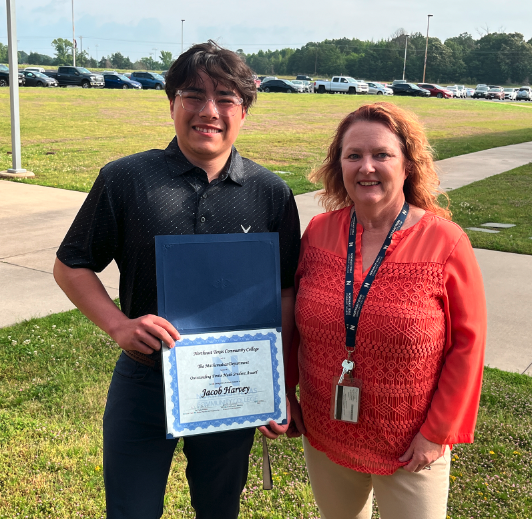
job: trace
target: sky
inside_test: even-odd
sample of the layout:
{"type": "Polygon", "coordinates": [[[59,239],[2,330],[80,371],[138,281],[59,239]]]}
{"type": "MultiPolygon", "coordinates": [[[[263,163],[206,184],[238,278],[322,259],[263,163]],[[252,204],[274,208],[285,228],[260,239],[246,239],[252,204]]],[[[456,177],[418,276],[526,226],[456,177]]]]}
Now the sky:
{"type": "MultiPolygon", "coordinates": [[[[386,39],[399,29],[426,34],[428,14],[432,14],[429,34],[442,40],[467,32],[476,39],[487,32],[520,32],[529,40],[532,36],[532,2],[520,2],[506,9],[500,0],[485,0],[481,2],[457,0],[436,3],[423,0],[385,0],[357,2],[350,0],[313,0],[297,1],[275,0],[252,2],[229,0],[218,2],[159,0],[74,0],[74,18],[77,43],[93,57],[98,59],[118,51],[133,61],[149,56],[158,57],[161,50],[170,51],[176,57],[181,53],[182,25],[184,48],[212,38],[231,50],[243,49],[247,53],[270,49],[298,48],[307,43],[342,37],[375,40],[386,39]]],[[[72,40],[72,0],[10,0],[15,3],[18,48],[27,52],[33,51],[54,56],[51,40],[60,37],[72,40]]],[[[7,25],[6,2],[0,0],[0,42],[7,45],[7,25]]]]}

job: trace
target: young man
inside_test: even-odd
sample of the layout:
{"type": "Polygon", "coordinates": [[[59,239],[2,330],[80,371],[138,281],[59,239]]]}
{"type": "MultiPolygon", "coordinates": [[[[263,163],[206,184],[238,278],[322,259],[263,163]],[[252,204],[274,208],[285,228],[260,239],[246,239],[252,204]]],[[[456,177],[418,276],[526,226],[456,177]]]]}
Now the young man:
{"type": "MultiPolygon", "coordinates": [[[[283,343],[286,347],[292,334],[294,303],[293,280],[299,252],[299,220],[292,192],[280,178],[257,164],[241,157],[233,146],[249,109],[257,96],[251,71],[238,55],[209,42],[193,47],[179,57],[168,72],[166,86],[176,137],[165,150],[152,150],[120,159],[104,167],[58,251],[54,272],[57,282],[77,307],[90,319],[113,338],[123,350],[115,368],[109,391],[103,423],[104,447],[104,473],[108,519],[150,519],[162,516],[165,489],[176,440],[166,440],[160,349],[160,340],[172,347],[180,334],[169,322],[157,315],[154,239],[156,235],[258,232],[278,232],[280,241],[283,329],[283,343]],[[95,274],[105,268],[114,259],[119,267],[121,311],[112,302],[95,274]]],[[[251,428],[221,433],[185,437],[183,450],[187,458],[186,474],[197,519],[233,519],[238,516],[240,495],[247,478],[249,456],[255,431],[251,428]]],[[[259,428],[267,436],[273,438],[287,429],[271,422],[269,427],[259,428]]]]}

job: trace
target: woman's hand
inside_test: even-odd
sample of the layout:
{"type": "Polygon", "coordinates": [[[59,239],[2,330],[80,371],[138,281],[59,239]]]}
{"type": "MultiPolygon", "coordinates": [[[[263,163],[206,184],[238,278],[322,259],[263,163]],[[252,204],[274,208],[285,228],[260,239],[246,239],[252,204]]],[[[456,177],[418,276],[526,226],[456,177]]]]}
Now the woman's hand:
{"type": "Polygon", "coordinates": [[[418,472],[430,466],[435,461],[443,455],[446,446],[428,441],[419,431],[412,441],[408,449],[398,460],[401,462],[411,461],[402,468],[410,472],[418,472]]]}
{"type": "Polygon", "coordinates": [[[291,414],[291,420],[289,423],[289,427],[286,433],[287,437],[294,438],[299,437],[303,434],[306,434],[306,429],[304,425],[303,418],[300,405],[298,401],[296,396],[295,391],[289,391],[287,396],[290,404],[291,414]]]}

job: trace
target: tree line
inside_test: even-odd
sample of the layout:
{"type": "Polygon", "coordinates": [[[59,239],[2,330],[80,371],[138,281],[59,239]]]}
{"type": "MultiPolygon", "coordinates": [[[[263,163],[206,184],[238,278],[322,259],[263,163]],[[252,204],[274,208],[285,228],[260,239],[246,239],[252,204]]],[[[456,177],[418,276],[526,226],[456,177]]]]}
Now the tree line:
{"type": "MultiPolygon", "coordinates": [[[[401,29],[388,39],[375,42],[346,38],[308,43],[300,49],[285,49],[273,51],[259,51],[250,55],[238,50],[253,70],[259,75],[285,75],[306,74],[313,77],[339,75],[346,75],[361,79],[387,81],[402,78],[405,47],[407,51],[405,79],[414,82],[422,82],[425,54],[426,36],[418,32],[409,36],[401,29]]],[[[437,83],[463,83],[528,84],[532,76],[532,40],[526,41],[521,33],[488,33],[475,40],[468,32],[441,42],[439,38],[429,37],[425,81],[437,83]]]]}
{"type": "MultiPolygon", "coordinates": [[[[175,59],[170,51],[161,51],[159,57],[155,59],[151,56],[145,57],[132,63],[129,57],[123,56],[120,52],[116,52],[108,56],[103,56],[98,60],[90,56],[86,50],[81,51],[76,45],[76,65],[91,68],[109,68],[139,70],[167,70],[175,59]]],[[[71,40],[61,38],[57,38],[52,41],[51,45],[54,51],[54,55],[52,56],[35,52],[18,51],[18,64],[24,64],[39,65],[45,67],[73,65],[72,49],[73,45],[71,40]]],[[[0,43],[0,63],[7,63],[8,59],[8,46],[0,43]]]]}
{"type": "MultiPolygon", "coordinates": [[[[419,83],[423,78],[426,38],[423,34],[417,32],[408,37],[403,29],[399,29],[390,38],[376,41],[343,38],[318,42],[310,42],[298,49],[287,48],[279,50],[245,54],[241,49],[237,51],[258,75],[286,75],[307,74],[313,76],[347,75],[358,78],[388,81],[402,77],[405,46],[407,53],[405,79],[419,83]]],[[[464,83],[529,84],[532,74],[532,40],[526,41],[521,33],[488,33],[475,40],[468,32],[447,39],[442,43],[439,38],[429,37],[428,44],[426,74],[425,81],[437,83],[464,83]]],[[[148,56],[134,62],[119,52],[96,59],[76,47],[76,64],[84,67],[126,69],[167,70],[175,59],[170,51],[161,51],[158,59],[148,56]]],[[[19,51],[19,63],[47,66],[72,65],[72,41],[62,38],[52,40],[54,57],[34,52],[19,51]]],[[[7,62],[7,46],[0,43],[0,62],[7,62]]]]}

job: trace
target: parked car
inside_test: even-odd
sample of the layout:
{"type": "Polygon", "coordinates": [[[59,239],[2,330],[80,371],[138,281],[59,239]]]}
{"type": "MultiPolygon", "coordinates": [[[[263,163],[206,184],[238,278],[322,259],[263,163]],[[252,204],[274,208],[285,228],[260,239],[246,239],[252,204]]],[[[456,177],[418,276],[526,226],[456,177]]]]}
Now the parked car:
{"type": "Polygon", "coordinates": [[[465,98],[467,97],[467,94],[465,85],[456,85],[460,94],[460,97],[465,98]]]}
{"type": "Polygon", "coordinates": [[[522,86],[517,93],[516,99],[519,100],[532,101],[532,91],[531,87],[527,86],[522,86]]]}
{"type": "Polygon", "coordinates": [[[307,91],[310,93],[314,93],[314,82],[312,81],[307,80],[303,80],[303,82],[307,88],[307,91]]]}
{"type": "Polygon", "coordinates": [[[516,89],[514,88],[504,88],[504,99],[515,100],[516,100],[517,94],[516,89]]]}
{"type": "Polygon", "coordinates": [[[296,78],[296,80],[300,80],[312,82],[313,80],[310,76],[306,75],[297,75],[296,78]]]}
{"type": "Polygon", "coordinates": [[[142,89],[142,85],[138,82],[128,78],[124,75],[116,73],[104,73],[103,75],[105,84],[105,88],[124,89],[142,89]]]}
{"type": "Polygon", "coordinates": [[[439,85],[435,84],[422,83],[418,83],[417,86],[424,89],[429,91],[431,97],[444,98],[453,98],[454,96],[453,92],[439,85]]]}
{"type": "Polygon", "coordinates": [[[474,92],[472,96],[474,99],[485,98],[486,98],[489,88],[487,85],[477,85],[477,87],[474,92]]]}
{"type": "Polygon", "coordinates": [[[449,86],[444,87],[454,95],[452,96],[456,98],[460,97],[460,93],[456,85],[452,85],[450,86],[449,86]]]}
{"type": "Polygon", "coordinates": [[[90,87],[100,88],[104,88],[104,82],[103,75],[91,72],[83,67],[59,66],[57,71],[45,71],[45,74],[50,77],[57,80],[60,87],[75,86],[80,86],[84,88],[92,88],[90,87]]]}
{"type": "Polygon", "coordinates": [[[318,80],[314,82],[314,90],[320,93],[345,93],[354,95],[357,94],[367,94],[369,89],[367,83],[347,76],[333,76],[332,81],[326,81],[318,80]]]}
{"type": "Polygon", "coordinates": [[[257,89],[260,87],[261,81],[256,75],[251,76],[253,77],[254,82],[257,89]]]}
{"type": "Polygon", "coordinates": [[[368,86],[368,94],[381,95],[393,95],[393,92],[394,93],[392,89],[380,83],[376,82],[367,82],[368,86]]]}
{"type": "MultiPolygon", "coordinates": [[[[8,67],[4,65],[0,65],[0,87],[5,87],[9,86],[9,69],[8,67]]],[[[25,79],[23,74],[19,72],[18,75],[18,82],[19,86],[23,86],[25,83],[25,79]]]]}
{"type": "Polygon", "coordinates": [[[405,84],[408,82],[405,80],[393,80],[391,87],[392,86],[393,86],[397,84],[405,84]]]}
{"type": "Polygon", "coordinates": [[[306,82],[302,80],[290,80],[291,83],[297,86],[300,86],[302,90],[300,91],[303,92],[308,92],[310,91],[308,86],[310,83],[311,82],[306,82]]]}
{"type": "Polygon", "coordinates": [[[258,79],[261,79],[261,83],[263,83],[267,81],[273,80],[277,80],[279,78],[275,76],[265,76],[261,78],[258,79]]]}
{"type": "Polygon", "coordinates": [[[26,71],[36,72],[43,73],[45,72],[45,69],[41,67],[27,67],[23,70],[26,71]]]}
{"type": "Polygon", "coordinates": [[[466,87],[466,91],[467,97],[472,97],[474,92],[476,91],[472,88],[468,87],[466,87]]]}
{"type": "Polygon", "coordinates": [[[267,81],[262,81],[261,86],[259,90],[263,92],[274,92],[295,93],[299,93],[300,89],[289,81],[281,79],[271,79],[267,81]]]}
{"type": "Polygon", "coordinates": [[[490,88],[486,96],[486,99],[493,99],[504,100],[505,98],[505,93],[503,88],[501,87],[492,87],[494,88],[490,88]]]}
{"type": "Polygon", "coordinates": [[[140,72],[136,71],[131,74],[130,79],[135,81],[141,84],[143,89],[153,89],[160,90],[164,89],[165,85],[165,81],[163,77],[157,73],[151,72],[140,72]]]}
{"type": "Polygon", "coordinates": [[[465,97],[465,89],[461,89],[460,90],[459,85],[449,85],[445,87],[445,88],[453,93],[454,98],[460,98],[465,97]]]}
{"type": "Polygon", "coordinates": [[[59,84],[56,79],[51,78],[43,73],[31,71],[26,69],[23,70],[22,73],[25,79],[25,86],[38,87],[59,87],[59,84]]]}
{"type": "Polygon", "coordinates": [[[419,87],[415,84],[411,83],[399,83],[391,86],[395,96],[396,95],[401,96],[430,97],[431,93],[427,90],[419,87]]]}

